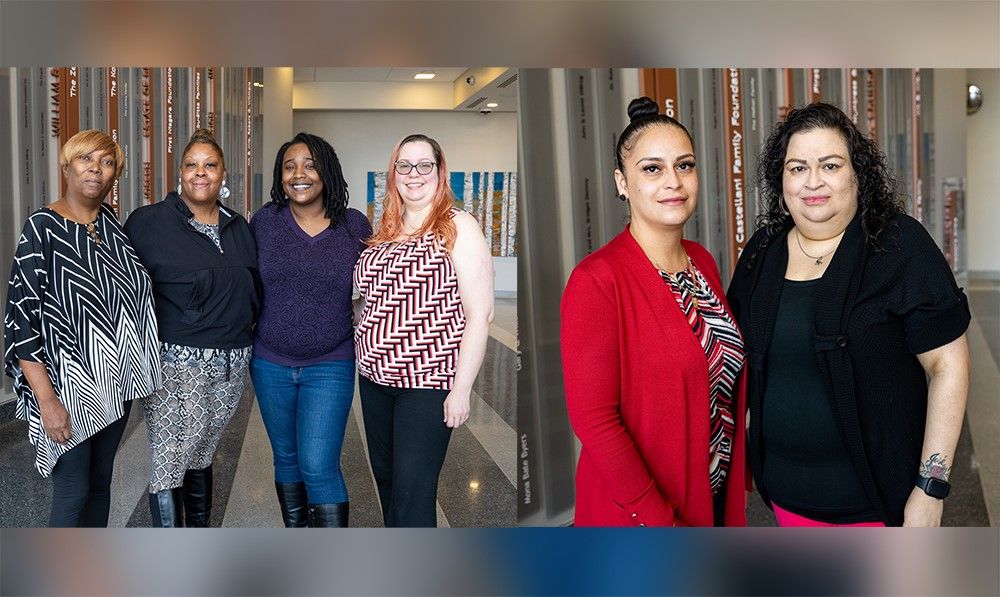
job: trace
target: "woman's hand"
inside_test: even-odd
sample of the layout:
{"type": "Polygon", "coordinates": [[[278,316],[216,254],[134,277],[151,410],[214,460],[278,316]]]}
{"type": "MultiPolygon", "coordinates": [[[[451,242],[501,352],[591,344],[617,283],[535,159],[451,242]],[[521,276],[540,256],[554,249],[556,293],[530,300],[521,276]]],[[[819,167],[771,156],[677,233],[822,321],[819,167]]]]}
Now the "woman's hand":
{"type": "Polygon", "coordinates": [[[903,527],[940,527],[943,508],[943,500],[932,497],[918,487],[914,487],[905,505],[903,527]]]}
{"type": "Polygon", "coordinates": [[[40,362],[19,359],[19,364],[39,406],[43,429],[48,437],[59,444],[66,444],[72,437],[72,427],[69,414],[65,407],[57,396],[44,364],[40,362]]]}
{"type": "Polygon", "coordinates": [[[470,392],[454,389],[450,391],[443,404],[444,416],[444,423],[450,428],[456,428],[462,425],[468,420],[470,412],[470,392]]]}
{"type": "Polygon", "coordinates": [[[60,444],[65,444],[69,442],[72,437],[72,430],[69,413],[64,406],[58,399],[54,397],[45,401],[39,401],[39,406],[42,424],[47,436],[54,441],[60,444]]]}

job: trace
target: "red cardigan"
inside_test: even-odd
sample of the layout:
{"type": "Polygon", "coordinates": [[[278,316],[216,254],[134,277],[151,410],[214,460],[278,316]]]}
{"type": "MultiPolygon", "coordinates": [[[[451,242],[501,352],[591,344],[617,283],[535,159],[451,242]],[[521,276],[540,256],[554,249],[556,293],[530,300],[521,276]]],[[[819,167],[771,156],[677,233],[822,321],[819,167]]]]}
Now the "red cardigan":
{"type": "MultiPolygon", "coordinates": [[[[576,526],[710,526],[715,524],[709,478],[709,377],[705,353],[670,290],[627,229],[577,265],[570,277],[561,302],[561,344],[566,398],[570,421],[582,444],[576,479],[576,526]]],[[[725,525],[745,526],[745,375],[740,375],[734,400],[736,434],[726,486],[725,525]]],[[[724,305],[725,297],[714,257],[696,242],[681,241],[688,254],[724,305]]]]}

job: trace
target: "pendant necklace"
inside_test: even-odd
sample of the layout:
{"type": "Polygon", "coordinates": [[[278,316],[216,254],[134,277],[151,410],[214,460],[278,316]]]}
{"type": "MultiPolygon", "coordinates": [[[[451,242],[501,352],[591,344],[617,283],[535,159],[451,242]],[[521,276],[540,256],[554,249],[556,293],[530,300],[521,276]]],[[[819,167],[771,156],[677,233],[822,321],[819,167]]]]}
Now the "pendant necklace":
{"type": "Polygon", "coordinates": [[[795,231],[796,241],[799,248],[803,255],[811,259],[815,259],[815,265],[822,265],[823,259],[831,254],[836,250],[836,246],[832,249],[826,253],[817,257],[809,254],[804,249],[800,239],[800,235],[798,230],[796,227],[795,231]]]}
{"type": "Polygon", "coordinates": [[[699,305],[699,301],[696,292],[696,290],[690,257],[685,253],[686,264],[684,269],[678,272],[674,273],[669,272],[660,267],[658,263],[652,258],[647,255],[647,257],[654,266],[660,273],[665,274],[670,277],[677,286],[686,290],[691,298],[694,307],[697,311],[699,305]],[[688,278],[681,275],[684,272],[688,272],[688,278]]]}
{"type": "Polygon", "coordinates": [[[96,219],[95,221],[88,223],[85,225],[87,233],[93,242],[99,247],[102,243],[102,239],[99,232],[96,227],[97,221],[96,219]]]}

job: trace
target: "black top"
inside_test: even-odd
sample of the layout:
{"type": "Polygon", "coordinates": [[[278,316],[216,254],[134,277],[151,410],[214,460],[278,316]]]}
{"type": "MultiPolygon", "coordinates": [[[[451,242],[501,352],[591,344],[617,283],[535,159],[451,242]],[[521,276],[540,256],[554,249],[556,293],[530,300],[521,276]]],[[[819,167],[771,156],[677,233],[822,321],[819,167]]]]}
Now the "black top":
{"type": "Polygon", "coordinates": [[[154,283],[154,293],[160,340],[168,343],[201,348],[227,349],[247,347],[253,343],[253,328],[260,305],[260,283],[257,268],[256,246],[248,224],[242,216],[220,205],[219,228],[222,250],[207,236],[196,230],[188,221],[193,215],[184,202],[174,191],[161,202],[139,208],[132,213],[125,224],[125,230],[154,283]]]}
{"type": "Polygon", "coordinates": [[[809,322],[813,310],[814,294],[819,279],[806,281],[784,281],[776,317],[772,341],[767,354],[766,381],[762,407],[763,481],[773,501],[795,514],[830,523],[844,523],[879,520],[869,505],[859,478],[853,468],[847,448],[838,430],[832,407],[831,391],[819,368],[813,347],[812,328],[809,322]]]}
{"type": "MultiPolygon", "coordinates": [[[[820,371],[830,387],[834,417],[870,504],[886,525],[902,525],[904,506],[918,475],[927,407],[927,379],[916,355],[950,343],[965,333],[970,317],[966,296],[957,286],[946,260],[923,226],[909,216],[898,215],[880,237],[883,251],[875,251],[866,243],[858,216],[851,222],[823,277],[817,283],[811,320],[814,352],[820,371]]],[[[727,296],[743,332],[748,351],[747,386],[750,421],[748,449],[751,467],[763,500],[770,500],[762,475],[762,400],[767,379],[767,362],[788,255],[785,233],[768,242],[763,229],[757,232],[741,255],[727,296]],[[768,246],[760,251],[750,268],[751,258],[765,242],[768,246]]]]}

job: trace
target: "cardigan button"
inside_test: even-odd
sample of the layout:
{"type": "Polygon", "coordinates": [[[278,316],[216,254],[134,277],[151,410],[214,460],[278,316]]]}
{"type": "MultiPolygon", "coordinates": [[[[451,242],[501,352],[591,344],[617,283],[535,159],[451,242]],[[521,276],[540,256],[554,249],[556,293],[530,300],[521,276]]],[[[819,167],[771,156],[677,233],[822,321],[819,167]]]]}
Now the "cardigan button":
{"type": "Polygon", "coordinates": [[[836,343],[838,347],[842,348],[846,347],[847,343],[847,339],[843,336],[840,336],[836,339],[836,343]]]}
{"type": "Polygon", "coordinates": [[[641,523],[640,522],[639,527],[643,528],[647,526],[643,523],[641,523]]]}

